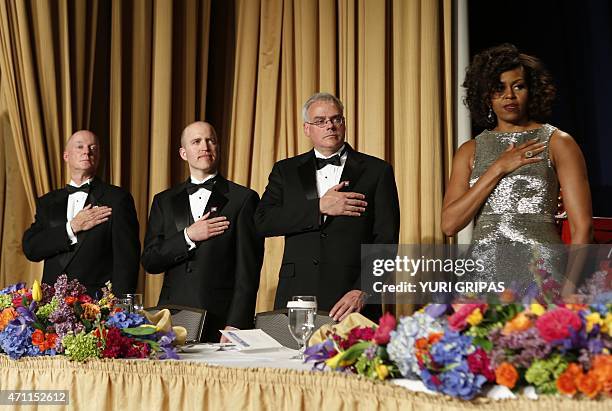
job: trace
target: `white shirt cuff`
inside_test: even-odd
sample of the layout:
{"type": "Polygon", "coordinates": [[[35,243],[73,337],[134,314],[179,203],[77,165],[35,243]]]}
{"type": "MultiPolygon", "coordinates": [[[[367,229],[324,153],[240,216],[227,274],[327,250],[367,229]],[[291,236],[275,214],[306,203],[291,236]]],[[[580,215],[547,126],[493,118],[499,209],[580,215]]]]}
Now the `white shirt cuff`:
{"type": "Polygon", "coordinates": [[[187,232],[187,228],[185,228],[184,231],[184,237],[186,241],[188,246],[189,246],[188,250],[191,250],[195,248],[196,246],[196,244],[188,237],[187,232]]]}
{"type": "Polygon", "coordinates": [[[69,220],[66,224],[66,229],[68,236],[70,240],[70,244],[73,245],[77,243],[77,238],[72,229],[70,223],[70,221],[69,220]]]}

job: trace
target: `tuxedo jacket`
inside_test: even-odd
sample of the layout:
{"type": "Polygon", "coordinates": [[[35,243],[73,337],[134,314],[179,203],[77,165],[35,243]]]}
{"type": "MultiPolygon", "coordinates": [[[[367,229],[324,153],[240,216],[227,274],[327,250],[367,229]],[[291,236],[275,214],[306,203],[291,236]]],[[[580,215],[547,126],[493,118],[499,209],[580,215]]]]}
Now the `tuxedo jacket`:
{"type": "Polygon", "coordinates": [[[218,341],[220,337],[218,330],[228,325],[240,328],[253,328],[255,306],[263,257],[264,239],[256,233],[253,216],[260,197],[256,192],[217,175],[216,180],[204,212],[209,212],[213,206],[217,208],[216,216],[226,216],[230,223],[229,228],[221,235],[196,243],[196,249],[189,250],[183,230],[194,222],[190,207],[189,196],[186,190],[189,180],[156,195],[153,200],[144,245],[142,264],[150,274],[165,273],[158,304],[174,304],[207,309],[203,341],[218,341]]]}
{"type": "MultiPolygon", "coordinates": [[[[349,181],[349,186],[341,190],[364,194],[368,203],[365,211],[360,217],[342,216],[328,216],[324,222],[319,211],[319,197],[317,192],[315,155],[313,150],[295,157],[277,162],[272,169],[267,186],[257,210],[255,220],[258,231],[264,236],[285,236],[284,252],[275,299],[275,308],[283,308],[293,295],[316,295],[319,309],[329,311],[346,292],[353,289],[361,289],[360,264],[361,244],[396,244],[399,236],[399,206],[397,190],[391,165],[383,160],[355,151],[347,143],[347,157],[340,181],[349,181]]],[[[366,306],[364,313],[372,318],[380,313],[380,306],[366,306]]]]}
{"type": "Polygon", "coordinates": [[[108,184],[95,177],[91,183],[91,188],[85,205],[90,204],[94,206],[108,206],[112,208],[112,213],[108,220],[88,230],[77,233],[77,244],[71,245],[66,229],[67,217],[68,191],[64,188],[55,190],[37,199],[37,203],[35,221],[23,235],[23,250],[28,259],[36,262],[44,260],[43,282],[53,284],[59,275],[66,273],[69,279],[75,278],[84,285],[92,296],[110,280],[115,294],[135,292],[138,278],[140,246],[139,237],[139,227],[133,199],[129,192],[119,187],[108,184]]]}

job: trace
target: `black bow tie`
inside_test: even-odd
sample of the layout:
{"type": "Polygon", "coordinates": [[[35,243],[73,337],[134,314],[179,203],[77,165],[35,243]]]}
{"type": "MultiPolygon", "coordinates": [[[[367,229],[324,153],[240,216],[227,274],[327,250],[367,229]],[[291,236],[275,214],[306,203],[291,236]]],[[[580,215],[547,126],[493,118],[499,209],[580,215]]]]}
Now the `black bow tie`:
{"type": "Polygon", "coordinates": [[[344,155],[345,151],[344,149],[339,155],[337,154],[331,157],[326,159],[322,158],[316,158],[316,164],[317,170],[323,169],[326,165],[330,164],[336,166],[341,166],[341,156],[344,155]]]}
{"type": "Polygon", "coordinates": [[[189,195],[193,194],[199,190],[201,188],[208,189],[206,190],[212,191],[214,185],[216,181],[216,178],[211,178],[202,183],[198,184],[192,183],[194,182],[189,182],[186,189],[189,195]]]}
{"type": "Polygon", "coordinates": [[[70,184],[66,185],[66,189],[69,195],[80,191],[87,193],[89,193],[90,189],[90,185],[91,184],[87,183],[79,187],[76,187],[70,184]]]}

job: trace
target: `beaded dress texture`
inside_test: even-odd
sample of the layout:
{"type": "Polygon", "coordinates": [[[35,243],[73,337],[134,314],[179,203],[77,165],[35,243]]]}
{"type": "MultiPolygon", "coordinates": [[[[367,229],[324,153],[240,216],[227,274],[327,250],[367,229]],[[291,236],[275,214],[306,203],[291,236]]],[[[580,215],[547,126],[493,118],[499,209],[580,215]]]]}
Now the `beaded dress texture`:
{"type": "MultiPolygon", "coordinates": [[[[502,178],[498,183],[476,215],[472,241],[472,255],[483,260],[486,269],[477,276],[479,281],[504,281],[507,286],[514,284],[516,289],[525,289],[534,280],[534,273],[538,270],[545,270],[555,278],[560,279],[564,262],[560,238],[555,225],[554,216],[557,210],[557,201],[559,189],[558,177],[550,159],[547,147],[543,152],[537,155],[544,160],[522,166],[502,178]]],[[[476,144],[474,159],[474,166],[469,182],[472,187],[482,175],[513,142],[517,146],[529,140],[537,138],[539,142],[548,143],[556,128],[545,123],[542,127],[521,132],[498,132],[486,130],[475,138],[476,144]]]]}

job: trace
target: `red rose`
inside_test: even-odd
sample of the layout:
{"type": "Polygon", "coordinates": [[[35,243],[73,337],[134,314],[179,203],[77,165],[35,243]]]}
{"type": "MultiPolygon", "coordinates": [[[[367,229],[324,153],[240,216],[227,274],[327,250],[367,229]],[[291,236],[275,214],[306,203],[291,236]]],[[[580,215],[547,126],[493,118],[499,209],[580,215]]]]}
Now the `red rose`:
{"type": "Polygon", "coordinates": [[[85,294],[82,294],[78,296],[77,299],[80,303],[90,303],[94,300],[89,295],[85,294]]]}
{"type": "Polygon", "coordinates": [[[387,312],[380,319],[378,328],[375,330],[373,338],[374,342],[379,345],[384,345],[389,343],[390,337],[390,333],[395,329],[396,325],[396,321],[395,317],[391,314],[387,312]]]}
{"type": "Polygon", "coordinates": [[[579,316],[573,311],[563,307],[559,307],[540,316],[536,321],[536,327],[544,340],[549,343],[554,341],[566,338],[570,335],[570,328],[577,332],[582,326],[582,322],[579,316]]]}

